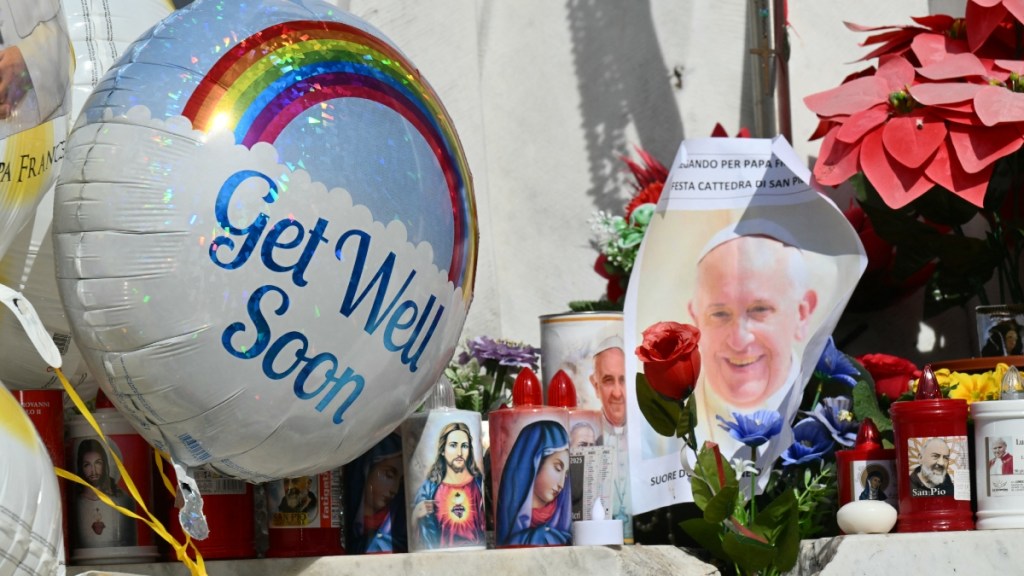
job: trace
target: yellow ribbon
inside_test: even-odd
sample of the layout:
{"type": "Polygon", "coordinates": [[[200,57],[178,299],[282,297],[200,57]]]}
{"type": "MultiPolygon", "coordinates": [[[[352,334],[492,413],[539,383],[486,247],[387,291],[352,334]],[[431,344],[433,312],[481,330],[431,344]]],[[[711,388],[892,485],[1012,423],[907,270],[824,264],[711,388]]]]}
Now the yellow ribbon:
{"type": "MultiPolygon", "coordinates": [[[[102,443],[111,455],[129,492],[145,516],[140,515],[133,511],[115,504],[109,496],[77,475],[61,468],[55,467],[57,476],[91,489],[100,500],[120,513],[143,522],[159,536],[170,544],[175,551],[177,559],[189,569],[191,576],[207,576],[204,559],[186,532],[185,543],[179,543],[150,511],[115,450],[111,449],[109,441],[82,400],[59,368],[54,368],[56,373],[65,390],[74,404],[97,433],[102,443]],[[194,552],[195,560],[189,556],[190,548],[194,552]]],[[[176,495],[175,487],[164,472],[163,458],[158,450],[155,457],[164,484],[172,495],[176,495]]]]}

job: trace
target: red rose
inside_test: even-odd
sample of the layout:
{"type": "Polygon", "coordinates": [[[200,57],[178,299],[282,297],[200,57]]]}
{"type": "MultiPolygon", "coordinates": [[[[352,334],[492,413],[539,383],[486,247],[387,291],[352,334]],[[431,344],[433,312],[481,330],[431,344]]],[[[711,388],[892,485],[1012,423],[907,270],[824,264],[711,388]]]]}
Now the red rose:
{"type": "Polygon", "coordinates": [[[921,371],[910,361],[896,356],[880,354],[866,354],[857,358],[874,379],[876,395],[885,396],[890,400],[894,400],[909,390],[910,384],[912,380],[920,377],[921,371]]]}
{"type": "Polygon", "coordinates": [[[701,360],[697,346],[701,333],[695,326],[668,321],[655,323],[643,332],[643,343],[637,347],[635,353],[644,364],[644,374],[651,387],[662,396],[672,400],[683,400],[693,389],[700,371],[701,360]]]}

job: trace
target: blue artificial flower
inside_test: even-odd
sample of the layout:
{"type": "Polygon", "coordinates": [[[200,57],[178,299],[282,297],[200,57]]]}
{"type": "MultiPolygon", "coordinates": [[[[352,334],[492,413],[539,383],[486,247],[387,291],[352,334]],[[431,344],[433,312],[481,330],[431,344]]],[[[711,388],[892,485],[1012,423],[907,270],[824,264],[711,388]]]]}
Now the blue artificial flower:
{"type": "Polygon", "coordinates": [[[835,444],[827,427],[815,418],[804,418],[793,427],[794,443],[781,455],[784,466],[793,466],[821,460],[823,456],[832,451],[835,444]]]}
{"type": "Polygon", "coordinates": [[[846,447],[854,446],[860,424],[854,417],[852,410],[852,400],[846,396],[823,398],[809,415],[819,421],[826,427],[836,442],[846,447]]]}
{"type": "Polygon", "coordinates": [[[778,411],[770,410],[760,410],[748,415],[732,412],[735,422],[730,422],[716,414],[716,418],[721,422],[720,427],[729,432],[730,436],[748,446],[753,448],[761,445],[780,433],[782,428],[782,418],[778,411]]]}
{"type": "Polygon", "coordinates": [[[815,376],[822,380],[839,380],[852,387],[857,384],[860,372],[847,355],[836,348],[833,338],[830,336],[815,368],[815,376]]]}

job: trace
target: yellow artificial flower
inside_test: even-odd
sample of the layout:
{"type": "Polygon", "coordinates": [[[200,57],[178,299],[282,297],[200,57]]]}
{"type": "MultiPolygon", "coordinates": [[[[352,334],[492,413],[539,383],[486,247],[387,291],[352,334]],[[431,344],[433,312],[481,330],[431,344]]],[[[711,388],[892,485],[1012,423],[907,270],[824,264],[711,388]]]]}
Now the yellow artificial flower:
{"type": "Polygon", "coordinates": [[[949,398],[966,400],[968,404],[977,401],[991,400],[999,397],[1000,381],[996,376],[997,371],[990,371],[980,374],[966,374],[954,372],[949,375],[954,384],[949,391],[949,398]]]}

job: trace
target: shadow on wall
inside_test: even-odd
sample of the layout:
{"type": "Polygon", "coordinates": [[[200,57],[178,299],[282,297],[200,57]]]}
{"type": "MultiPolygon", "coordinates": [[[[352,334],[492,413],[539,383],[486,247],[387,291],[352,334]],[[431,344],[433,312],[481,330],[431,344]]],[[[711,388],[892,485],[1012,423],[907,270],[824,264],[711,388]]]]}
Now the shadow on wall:
{"type": "MultiPolygon", "coordinates": [[[[650,0],[623,2],[609,0],[568,0],[567,8],[588,158],[591,184],[587,194],[592,198],[595,209],[620,213],[628,190],[629,173],[619,156],[633,153],[633,146],[641,146],[669,167],[680,143],[687,136],[677,102],[678,92],[685,91],[685,62],[667,62],[657,38],[658,28],[684,34],[693,19],[683,16],[683,22],[654,24],[650,0]],[[638,142],[625,132],[630,125],[635,131],[638,142]]],[[[750,76],[752,66],[757,65],[753,57],[746,57],[742,66],[740,124],[733,127],[731,118],[713,119],[722,122],[730,133],[736,133],[741,126],[752,127],[754,98],[750,76]]],[[[744,54],[749,54],[749,36],[745,36],[744,54]]],[[[694,57],[700,57],[699,52],[709,47],[695,46],[694,57]]],[[[752,19],[752,8],[747,8],[746,20],[752,19]]],[[[693,137],[710,136],[710,128],[707,134],[689,134],[693,137]]]]}
{"type": "Polygon", "coordinates": [[[568,0],[567,7],[588,157],[591,186],[587,193],[593,199],[594,208],[620,215],[626,196],[628,170],[618,157],[632,153],[634,145],[643,147],[666,165],[670,164],[679,145],[685,136],[681,118],[675,99],[672,68],[665,60],[658,42],[649,1],[618,2],[611,0],[568,0]],[[640,142],[627,138],[626,129],[633,124],[640,142]]]}

